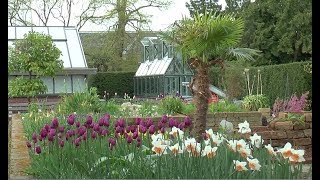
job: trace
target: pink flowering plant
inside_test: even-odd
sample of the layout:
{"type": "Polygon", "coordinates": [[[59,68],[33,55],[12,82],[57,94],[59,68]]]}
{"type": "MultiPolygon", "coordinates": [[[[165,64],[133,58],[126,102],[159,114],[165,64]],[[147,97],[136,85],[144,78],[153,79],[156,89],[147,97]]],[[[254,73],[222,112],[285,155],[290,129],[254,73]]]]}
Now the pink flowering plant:
{"type": "MultiPolygon", "coordinates": [[[[304,152],[303,150],[294,150],[290,143],[277,151],[269,144],[264,146],[262,138],[256,134],[250,136],[249,140],[231,138],[219,132],[213,132],[212,128],[204,132],[202,141],[194,139],[189,132],[192,122],[188,116],[182,122],[170,117],[164,116],[157,123],[150,118],[144,119],[137,117],[133,124],[129,124],[122,118],[111,120],[109,113],[99,117],[90,115],[83,117],[71,113],[66,120],[55,118],[49,123],[45,124],[36,131],[27,135],[28,141],[26,142],[31,158],[31,166],[25,171],[36,178],[65,179],[139,179],[143,178],[152,179],[188,179],[192,178],[209,179],[246,178],[261,179],[300,178],[304,152]]],[[[240,123],[239,133],[250,133],[249,123],[240,123]]]]}

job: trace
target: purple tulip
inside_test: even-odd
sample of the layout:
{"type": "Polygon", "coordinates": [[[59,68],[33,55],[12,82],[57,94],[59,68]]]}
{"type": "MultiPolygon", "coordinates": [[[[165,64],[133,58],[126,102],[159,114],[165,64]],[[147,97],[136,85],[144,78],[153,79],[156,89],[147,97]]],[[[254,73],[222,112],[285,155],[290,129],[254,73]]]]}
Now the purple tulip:
{"type": "Polygon", "coordinates": [[[80,126],[80,122],[78,121],[75,122],[77,128],[81,127],[80,126]]]}
{"type": "Polygon", "coordinates": [[[130,125],[130,129],[131,133],[132,133],[136,132],[137,128],[137,126],[136,125],[132,125],[131,127],[130,125]]]}
{"type": "Polygon", "coordinates": [[[176,119],[170,118],[169,121],[169,126],[170,128],[174,127],[176,123],[175,120],[176,119]]]}
{"type": "Polygon", "coordinates": [[[138,137],[138,132],[137,131],[133,133],[132,138],[135,139],[138,137]]]}
{"type": "Polygon", "coordinates": [[[97,134],[94,130],[91,135],[92,139],[95,139],[97,135],[97,134]]]}
{"type": "Polygon", "coordinates": [[[86,123],[87,125],[91,125],[93,121],[93,119],[91,115],[87,115],[86,119],[86,123]]]}
{"type": "Polygon", "coordinates": [[[179,129],[182,130],[183,130],[185,126],[184,122],[181,122],[178,126],[179,129]]]}
{"type": "Polygon", "coordinates": [[[69,125],[73,125],[75,122],[75,115],[74,114],[70,114],[68,117],[67,122],[69,125]]]}
{"type": "Polygon", "coordinates": [[[98,125],[101,126],[105,125],[104,124],[104,118],[100,118],[98,121],[98,125]]]}
{"type": "Polygon", "coordinates": [[[98,132],[99,130],[100,129],[101,129],[99,124],[94,124],[93,129],[94,131],[98,132]]]}
{"type": "Polygon", "coordinates": [[[124,133],[124,128],[119,126],[116,128],[116,133],[120,133],[122,136],[124,133]]]}
{"type": "Polygon", "coordinates": [[[39,154],[41,153],[41,149],[39,145],[35,147],[35,151],[38,155],[39,154]]]}
{"type": "Polygon", "coordinates": [[[164,125],[160,120],[158,123],[158,128],[159,128],[162,129],[160,128],[164,127],[164,125]]]}
{"type": "Polygon", "coordinates": [[[204,140],[207,140],[209,138],[207,134],[208,133],[203,133],[202,135],[204,140]]]}
{"type": "Polygon", "coordinates": [[[104,129],[102,132],[102,135],[109,135],[109,130],[108,129],[104,129]]]}
{"type": "Polygon", "coordinates": [[[106,114],[105,114],[103,118],[108,121],[110,120],[110,114],[108,113],[106,114]]]}
{"type": "Polygon", "coordinates": [[[59,122],[57,118],[54,118],[52,121],[51,126],[53,129],[57,128],[59,126],[59,122]]]}
{"type": "Polygon", "coordinates": [[[28,148],[31,148],[32,145],[31,144],[28,140],[26,143],[26,144],[28,148]]]}
{"type": "Polygon", "coordinates": [[[125,129],[126,134],[127,133],[130,133],[131,131],[131,127],[129,126],[128,125],[125,129]]]}
{"type": "Polygon", "coordinates": [[[35,131],[32,136],[32,139],[34,143],[37,143],[37,135],[35,131]]]}
{"type": "Polygon", "coordinates": [[[45,124],[44,128],[45,128],[47,132],[51,129],[50,128],[48,124],[45,124]]]}
{"type": "Polygon", "coordinates": [[[131,144],[133,140],[132,137],[133,136],[128,135],[126,139],[127,143],[131,144]]]}
{"type": "Polygon", "coordinates": [[[64,147],[64,141],[62,140],[60,140],[60,147],[64,147]]]}
{"type": "Polygon", "coordinates": [[[148,130],[149,132],[149,134],[154,134],[156,130],[156,127],[153,125],[151,125],[148,130]]]}
{"type": "Polygon", "coordinates": [[[141,118],[137,117],[135,121],[135,125],[139,125],[141,121],[141,118]]]}
{"type": "Polygon", "coordinates": [[[74,143],[76,147],[79,147],[81,139],[82,138],[77,137],[79,138],[75,139],[74,143]]]}
{"type": "Polygon", "coordinates": [[[165,128],[163,126],[160,130],[163,135],[165,132],[165,128]]]}
{"type": "Polygon", "coordinates": [[[66,139],[67,142],[68,140],[70,135],[68,134],[70,133],[66,133],[65,139],[66,139]]]}
{"type": "Polygon", "coordinates": [[[112,138],[108,139],[109,148],[112,149],[116,144],[116,140],[114,139],[110,139],[112,138]]]}
{"type": "Polygon", "coordinates": [[[117,119],[114,123],[114,126],[115,128],[119,126],[119,121],[117,119]]]}
{"type": "Polygon", "coordinates": [[[46,137],[48,133],[48,131],[44,128],[42,128],[40,132],[40,136],[41,134],[42,138],[46,138],[46,137]]]}
{"type": "Polygon", "coordinates": [[[56,134],[56,130],[54,129],[50,129],[49,136],[54,136],[56,134]]]}
{"type": "Polygon", "coordinates": [[[141,118],[140,124],[138,125],[142,126],[146,126],[145,120],[144,122],[141,118]]]}
{"type": "Polygon", "coordinates": [[[111,118],[106,119],[108,118],[104,118],[104,119],[103,123],[105,127],[109,127],[110,125],[109,119],[111,118]]]}
{"type": "Polygon", "coordinates": [[[119,124],[120,127],[124,128],[125,126],[125,120],[121,118],[121,119],[118,120],[119,124]]]}
{"type": "Polygon", "coordinates": [[[146,127],[149,128],[152,124],[153,126],[153,122],[151,118],[147,118],[146,123],[146,127]]]}
{"type": "Polygon", "coordinates": [[[164,125],[165,124],[168,122],[168,118],[165,114],[163,117],[162,115],[161,121],[164,125]]]}
{"type": "Polygon", "coordinates": [[[141,142],[141,139],[139,135],[136,139],[137,142],[141,142]]]}
{"type": "Polygon", "coordinates": [[[62,133],[64,132],[64,126],[60,126],[59,128],[59,132],[62,133]]]}
{"type": "Polygon", "coordinates": [[[190,117],[187,116],[184,121],[186,127],[187,127],[191,125],[191,121],[190,117]]]}
{"type": "Polygon", "coordinates": [[[80,126],[82,127],[78,128],[78,137],[83,135],[86,131],[86,127],[84,126],[80,126]]]}
{"type": "Polygon", "coordinates": [[[39,141],[43,141],[41,140],[43,139],[41,135],[38,136],[39,141]]]}
{"type": "Polygon", "coordinates": [[[87,139],[87,132],[85,132],[82,137],[82,138],[85,142],[87,139]]]}
{"type": "Polygon", "coordinates": [[[99,132],[97,132],[99,136],[103,135],[103,131],[100,127],[98,131],[99,132]]]}
{"type": "Polygon", "coordinates": [[[123,134],[126,139],[128,135],[128,134],[129,133],[124,132],[124,134],[123,134]]]}
{"type": "Polygon", "coordinates": [[[145,132],[146,134],[147,128],[144,126],[139,125],[139,132],[144,134],[145,132]]]}
{"type": "Polygon", "coordinates": [[[48,136],[48,140],[51,142],[53,142],[53,136],[49,134],[48,136]]]}

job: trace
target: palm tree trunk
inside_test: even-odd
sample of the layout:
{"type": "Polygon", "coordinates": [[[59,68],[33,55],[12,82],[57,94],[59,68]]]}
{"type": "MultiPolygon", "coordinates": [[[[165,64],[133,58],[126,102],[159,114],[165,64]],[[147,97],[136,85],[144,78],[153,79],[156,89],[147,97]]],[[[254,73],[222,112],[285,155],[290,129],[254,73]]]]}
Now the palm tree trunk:
{"type": "Polygon", "coordinates": [[[196,106],[195,120],[194,123],[193,131],[192,133],[201,139],[203,133],[205,132],[206,128],[207,115],[208,105],[208,98],[210,97],[209,86],[209,80],[208,73],[209,67],[205,63],[201,63],[196,69],[196,74],[194,80],[194,102],[196,106]]]}

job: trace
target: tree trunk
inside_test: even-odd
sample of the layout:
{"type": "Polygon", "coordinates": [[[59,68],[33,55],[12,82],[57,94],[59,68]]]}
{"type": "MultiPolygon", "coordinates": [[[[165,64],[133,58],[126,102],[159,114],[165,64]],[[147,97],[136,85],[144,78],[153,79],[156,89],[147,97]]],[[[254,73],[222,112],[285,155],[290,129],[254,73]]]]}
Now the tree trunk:
{"type": "Polygon", "coordinates": [[[116,42],[115,40],[116,46],[116,55],[119,60],[121,60],[123,56],[125,36],[126,34],[125,27],[127,23],[126,8],[127,4],[127,0],[118,0],[117,3],[117,9],[118,19],[116,33],[116,42]]]}
{"type": "Polygon", "coordinates": [[[196,104],[196,109],[194,125],[192,132],[196,137],[201,139],[202,138],[202,134],[205,132],[206,128],[207,115],[208,105],[208,99],[210,96],[209,87],[209,83],[208,70],[209,70],[208,66],[204,63],[200,63],[198,67],[196,69],[196,74],[194,80],[194,97],[193,95],[195,106],[196,104]]]}

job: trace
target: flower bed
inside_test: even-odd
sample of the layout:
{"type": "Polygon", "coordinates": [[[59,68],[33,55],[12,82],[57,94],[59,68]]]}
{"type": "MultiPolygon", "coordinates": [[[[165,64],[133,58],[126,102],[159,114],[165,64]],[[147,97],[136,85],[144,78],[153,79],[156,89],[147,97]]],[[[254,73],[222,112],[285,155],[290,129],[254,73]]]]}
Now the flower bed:
{"type": "MultiPolygon", "coordinates": [[[[264,146],[261,137],[255,134],[246,141],[244,136],[233,136],[208,129],[204,135],[204,140],[198,141],[191,136],[186,129],[191,126],[191,118],[185,117],[181,122],[171,117],[164,116],[156,123],[150,118],[144,120],[137,117],[133,124],[129,125],[124,119],[111,119],[110,115],[98,116],[89,115],[85,118],[71,113],[66,120],[62,118],[46,119],[38,127],[24,119],[26,134],[29,140],[27,144],[32,161],[27,171],[37,178],[114,178],[136,179],[145,178],[169,178],[173,179],[206,178],[210,179],[217,178],[252,178],[256,179],[265,178],[273,179],[280,178],[300,178],[304,151],[293,149],[288,142],[284,147],[276,151],[269,145],[264,146]]],[[[251,132],[248,122],[239,124],[240,135],[251,132]]]]}

